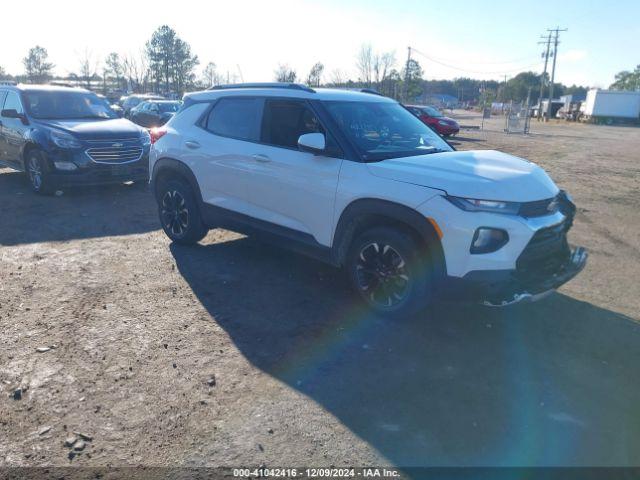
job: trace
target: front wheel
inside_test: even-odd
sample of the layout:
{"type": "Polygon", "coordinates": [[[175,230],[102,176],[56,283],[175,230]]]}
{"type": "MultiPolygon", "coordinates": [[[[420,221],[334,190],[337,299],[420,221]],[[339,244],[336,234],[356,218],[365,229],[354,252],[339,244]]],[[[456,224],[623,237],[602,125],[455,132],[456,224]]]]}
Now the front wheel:
{"type": "Polygon", "coordinates": [[[194,192],[188,184],[181,180],[169,180],[161,186],[158,196],[159,216],[162,227],[167,236],[176,243],[189,245],[196,243],[206,236],[208,230],[202,220],[194,192]]]}
{"type": "Polygon", "coordinates": [[[398,317],[409,315],[425,307],[430,301],[433,278],[427,253],[422,251],[418,244],[409,233],[388,227],[376,227],[362,233],[354,240],[349,250],[346,265],[347,273],[352,286],[362,300],[377,313],[385,316],[398,317]]]}
{"type": "Polygon", "coordinates": [[[44,153],[37,150],[32,150],[27,153],[25,161],[25,168],[31,188],[34,192],[45,195],[51,194],[56,189],[50,176],[49,169],[44,153]]]}

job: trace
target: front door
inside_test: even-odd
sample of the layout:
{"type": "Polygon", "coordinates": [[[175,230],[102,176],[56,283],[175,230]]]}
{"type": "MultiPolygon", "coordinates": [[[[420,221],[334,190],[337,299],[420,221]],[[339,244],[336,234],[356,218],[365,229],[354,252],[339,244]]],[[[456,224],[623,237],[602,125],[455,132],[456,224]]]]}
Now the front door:
{"type": "Polygon", "coordinates": [[[260,143],[252,146],[250,172],[247,176],[247,201],[253,205],[254,215],[260,219],[309,235],[317,242],[326,246],[330,245],[335,197],[342,160],[337,147],[306,101],[295,99],[266,99],[262,118],[260,143]],[[328,153],[320,155],[299,151],[297,143],[301,135],[316,132],[325,134],[328,153]]]}
{"type": "MultiPolygon", "coordinates": [[[[23,170],[23,165],[21,159],[21,154],[24,143],[24,132],[27,127],[20,119],[14,118],[0,117],[2,124],[1,129],[0,150],[1,148],[0,157],[4,162],[18,169],[23,170]]],[[[24,109],[18,93],[14,91],[8,91],[2,110],[15,110],[20,114],[24,114],[24,109]]]]}

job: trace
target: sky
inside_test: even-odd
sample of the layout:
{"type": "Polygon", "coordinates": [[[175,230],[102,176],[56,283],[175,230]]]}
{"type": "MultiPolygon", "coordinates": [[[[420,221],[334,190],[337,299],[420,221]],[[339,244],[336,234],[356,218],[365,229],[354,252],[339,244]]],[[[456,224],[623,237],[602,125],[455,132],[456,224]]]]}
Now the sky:
{"type": "Polygon", "coordinates": [[[59,76],[79,71],[80,60],[88,54],[94,64],[99,64],[110,51],[138,56],[155,29],[164,23],[173,28],[199,58],[198,74],[208,62],[215,62],[219,72],[242,81],[272,81],[278,64],[288,64],[304,79],[314,62],[325,64],[324,81],[330,81],[336,72],[343,78],[357,79],[355,57],[362,44],[371,44],[376,52],[395,52],[398,70],[406,60],[408,46],[412,47],[412,56],[422,65],[425,79],[451,79],[457,77],[504,80],[523,70],[542,71],[540,36],[556,26],[569,29],[561,33],[555,81],[594,87],[607,87],[619,71],[632,69],[640,63],[640,1],[541,0],[529,1],[508,0],[472,1],[394,0],[270,0],[179,0],[87,2],[63,0],[31,0],[27,3],[8,1],[2,4],[2,47],[0,51],[0,66],[12,74],[23,73],[22,60],[31,46],[45,46],[59,76]]]}

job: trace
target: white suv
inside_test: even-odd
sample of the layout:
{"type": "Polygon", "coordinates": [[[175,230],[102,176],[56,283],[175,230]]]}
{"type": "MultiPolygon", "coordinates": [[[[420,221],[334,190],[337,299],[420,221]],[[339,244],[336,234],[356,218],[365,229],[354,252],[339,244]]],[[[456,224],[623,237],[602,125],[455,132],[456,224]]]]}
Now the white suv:
{"type": "Polygon", "coordinates": [[[164,128],[152,132],[151,180],[158,203],[162,228],[173,241],[186,244],[199,242],[210,228],[220,227],[249,234],[259,233],[281,245],[345,268],[352,285],[366,303],[382,314],[406,314],[424,306],[437,294],[462,293],[490,305],[503,305],[540,298],[575,276],[584,267],[587,254],[581,247],[571,251],[566,238],[576,207],[538,165],[497,151],[457,151],[396,101],[371,92],[309,88],[294,84],[244,84],[219,87],[185,96],[183,108],[164,128]]]}

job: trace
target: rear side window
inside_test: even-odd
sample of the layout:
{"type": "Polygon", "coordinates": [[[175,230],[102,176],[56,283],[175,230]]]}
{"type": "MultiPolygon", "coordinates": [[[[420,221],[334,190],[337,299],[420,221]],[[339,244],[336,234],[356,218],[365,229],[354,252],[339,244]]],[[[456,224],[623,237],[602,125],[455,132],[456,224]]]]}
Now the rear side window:
{"type": "Polygon", "coordinates": [[[205,128],[209,131],[217,135],[224,136],[247,141],[258,141],[257,127],[261,100],[253,98],[221,98],[215,105],[207,117],[205,128]]]}

